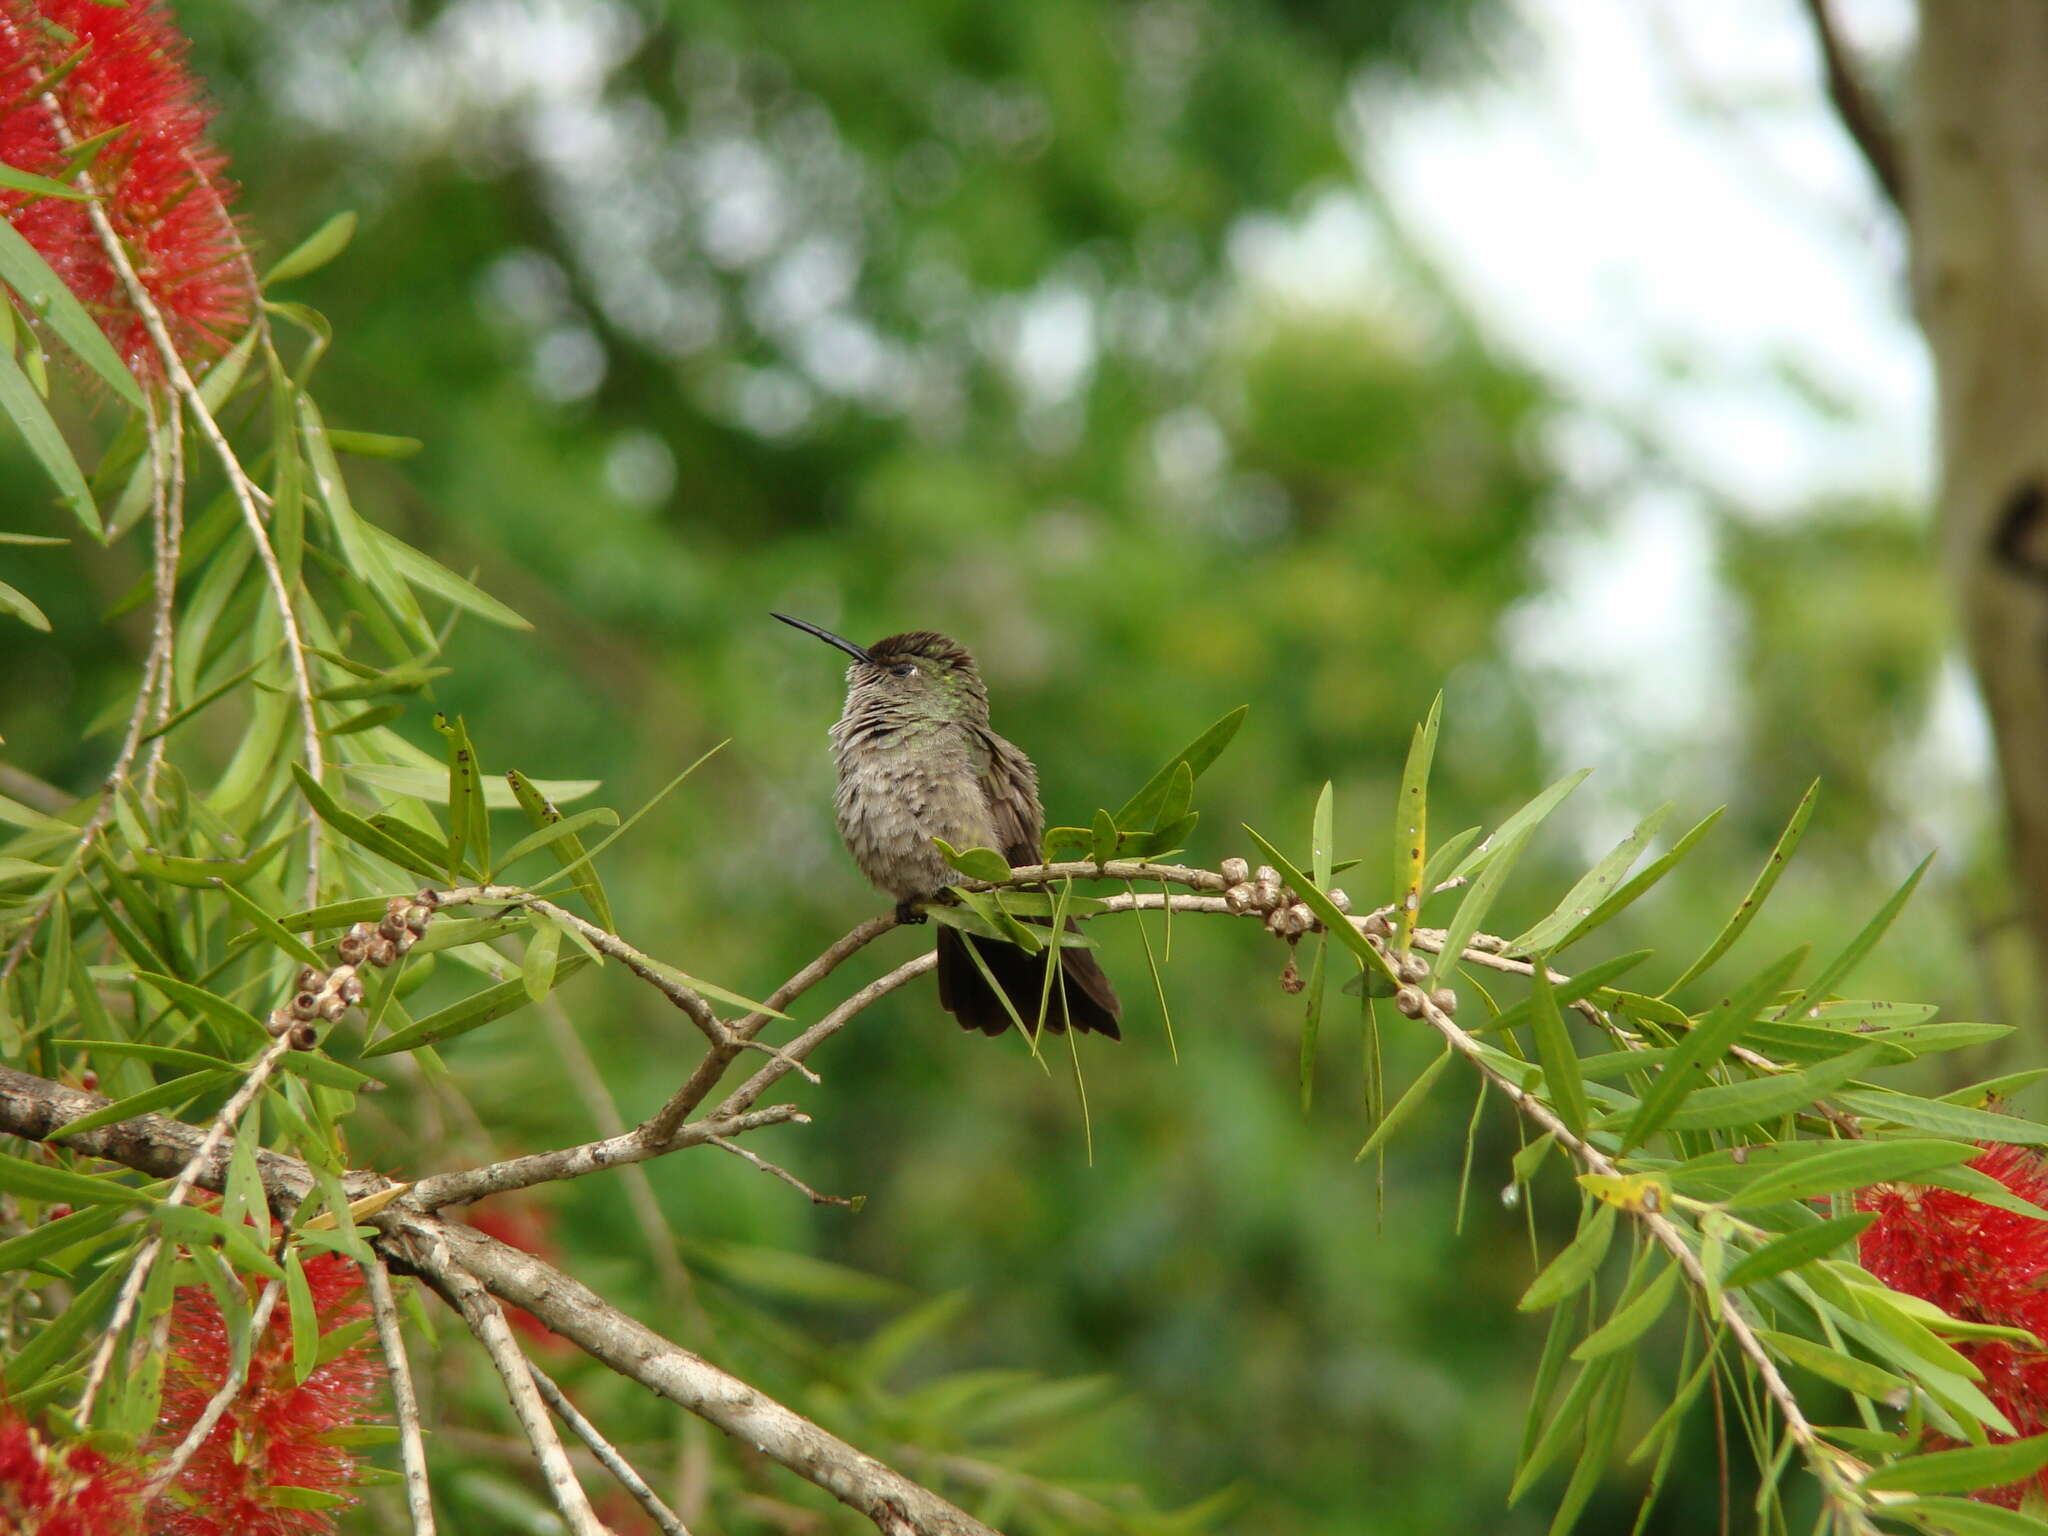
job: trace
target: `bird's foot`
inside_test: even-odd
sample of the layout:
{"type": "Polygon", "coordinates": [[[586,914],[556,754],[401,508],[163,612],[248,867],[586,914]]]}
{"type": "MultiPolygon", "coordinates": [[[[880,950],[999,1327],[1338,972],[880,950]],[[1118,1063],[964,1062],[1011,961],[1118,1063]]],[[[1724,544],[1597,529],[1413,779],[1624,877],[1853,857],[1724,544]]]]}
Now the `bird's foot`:
{"type": "Polygon", "coordinates": [[[918,925],[928,921],[928,916],[922,909],[922,904],[904,901],[896,904],[894,915],[897,922],[904,925],[918,925]]]}

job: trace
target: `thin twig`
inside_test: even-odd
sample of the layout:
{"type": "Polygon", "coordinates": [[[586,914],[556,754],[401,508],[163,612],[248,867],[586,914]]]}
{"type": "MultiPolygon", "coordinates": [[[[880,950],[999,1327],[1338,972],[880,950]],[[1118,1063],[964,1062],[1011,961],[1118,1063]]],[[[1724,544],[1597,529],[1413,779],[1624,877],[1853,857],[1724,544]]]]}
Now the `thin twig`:
{"type": "Polygon", "coordinates": [[[382,1262],[365,1267],[365,1281],[390,1381],[400,1437],[400,1453],[413,1536],[435,1536],[435,1525],[419,1405],[392,1286],[382,1262]]]}
{"type": "Polygon", "coordinates": [[[544,1478],[572,1536],[610,1536],[606,1528],[597,1517],[554,1430],[536,1386],[534,1372],[512,1334],[501,1304],[465,1269],[438,1250],[428,1257],[424,1266],[437,1287],[453,1301],[501,1377],[515,1413],[535,1453],[544,1478]]]}
{"type": "Polygon", "coordinates": [[[852,1198],[822,1194],[785,1169],[760,1157],[751,1151],[723,1137],[711,1137],[710,1143],[746,1161],[758,1169],[791,1185],[806,1195],[815,1204],[827,1204],[858,1210],[863,1202],[862,1198],[852,1198]]]}
{"type": "MultiPolygon", "coordinates": [[[[109,219],[90,172],[79,173],[80,189],[90,194],[85,206],[101,247],[148,333],[171,387],[189,406],[193,420],[212,448],[240,510],[271,589],[280,620],[302,722],[302,741],[307,770],[317,781],[324,773],[324,759],[309,663],[289,586],[285,580],[258,503],[259,494],[186,366],[159,309],[140,278],[125,246],[109,219]]],[[[319,826],[308,818],[307,906],[317,905],[319,889],[319,826]]],[[[54,94],[46,90],[40,98],[60,144],[68,151],[75,147],[76,138],[54,94]]]]}
{"type": "Polygon", "coordinates": [[[1904,163],[1894,127],[1859,77],[1833,19],[1828,0],[1804,0],[1822,58],[1829,97],[1844,128],[1861,153],[1878,184],[1895,210],[1905,212],[1908,187],[1904,163]]]}
{"type": "MultiPolygon", "coordinates": [[[[217,1116],[161,1203],[165,1206],[178,1206],[210,1169],[211,1162],[230,1131],[257,1096],[285,1054],[292,1049],[289,1033],[273,1041],[217,1116]]],[[[132,1316],[143,1287],[164,1243],[161,1233],[147,1240],[124,1281],[88,1370],[87,1378],[75,1415],[81,1424],[88,1421],[120,1336],[132,1316]]]]}
{"type": "Polygon", "coordinates": [[[174,700],[175,644],[174,608],[183,532],[184,480],[182,400],[175,394],[168,397],[165,422],[157,423],[152,410],[149,425],[153,485],[154,593],[151,649],[157,660],[156,696],[150,722],[153,734],[144,779],[144,798],[154,801],[158,776],[167,747],[167,737],[162,728],[172,712],[174,700]]]}
{"type": "Polygon", "coordinates": [[[560,1179],[574,1178],[627,1164],[641,1162],[684,1147],[704,1144],[715,1136],[730,1136],[777,1124],[808,1124],[811,1118],[789,1103],[740,1114],[710,1117],[689,1123],[666,1143],[654,1143],[637,1130],[598,1141],[510,1159],[475,1168],[431,1176],[417,1182],[405,1200],[416,1209],[431,1210],[560,1179]]]}
{"type": "Polygon", "coordinates": [[[666,1536],[691,1536],[684,1523],[660,1498],[624,1457],[574,1405],[551,1378],[536,1365],[528,1362],[534,1383],[548,1405],[636,1501],[666,1536]]]}
{"type": "MultiPolygon", "coordinates": [[[[154,1470],[140,1502],[146,1507],[157,1500],[174,1481],[215,1428],[229,1407],[246,1388],[247,1365],[240,1371],[229,1369],[220,1385],[178,1445],[154,1470]]],[[[266,1284],[253,1309],[249,1330],[252,1351],[260,1341],[283,1289],[282,1279],[272,1279],[266,1284]]]]}

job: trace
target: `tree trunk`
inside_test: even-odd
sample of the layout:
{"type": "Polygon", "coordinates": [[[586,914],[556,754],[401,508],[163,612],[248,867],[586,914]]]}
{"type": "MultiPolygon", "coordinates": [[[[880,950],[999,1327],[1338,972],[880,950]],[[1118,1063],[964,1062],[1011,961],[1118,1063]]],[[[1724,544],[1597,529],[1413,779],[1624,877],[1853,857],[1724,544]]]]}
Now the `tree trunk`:
{"type": "Polygon", "coordinates": [[[1992,722],[2011,833],[2013,867],[2042,976],[2048,977],[2048,5],[2041,0],[1923,0],[1906,165],[1916,307],[1931,350],[1939,396],[1940,537],[1970,654],[1992,722]]]}

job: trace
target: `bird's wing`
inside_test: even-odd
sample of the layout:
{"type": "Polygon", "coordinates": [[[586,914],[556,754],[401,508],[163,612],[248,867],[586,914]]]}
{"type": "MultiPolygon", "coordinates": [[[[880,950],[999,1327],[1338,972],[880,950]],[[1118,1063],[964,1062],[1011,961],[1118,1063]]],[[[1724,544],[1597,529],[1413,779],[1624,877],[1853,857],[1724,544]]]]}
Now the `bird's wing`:
{"type": "Polygon", "coordinates": [[[993,731],[977,730],[976,756],[980,763],[980,783],[998,837],[997,847],[1014,867],[1040,863],[1044,817],[1038,791],[1035,768],[1028,757],[993,731]]]}

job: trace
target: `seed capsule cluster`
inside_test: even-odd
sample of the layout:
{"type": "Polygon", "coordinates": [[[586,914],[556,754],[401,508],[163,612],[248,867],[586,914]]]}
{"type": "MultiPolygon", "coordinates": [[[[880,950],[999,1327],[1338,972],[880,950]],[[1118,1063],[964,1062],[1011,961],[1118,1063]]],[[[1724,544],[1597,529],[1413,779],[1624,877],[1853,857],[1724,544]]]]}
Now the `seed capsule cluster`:
{"type": "MultiPolygon", "coordinates": [[[[1285,886],[1275,868],[1262,865],[1254,872],[1243,858],[1224,859],[1219,870],[1228,884],[1223,894],[1227,909],[1236,914],[1264,912],[1268,931],[1291,942],[1305,934],[1321,930],[1321,922],[1291,887],[1285,886]]],[[[1340,912],[1349,912],[1349,897],[1340,889],[1331,889],[1327,895],[1340,912]]]]}
{"type": "Polygon", "coordinates": [[[293,996],[287,1004],[272,1011],[266,1025],[273,1038],[289,1035],[294,1049],[312,1049],[318,1042],[317,1022],[337,1022],[349,1007],[362,1002],[365,989],[358,973],[363,964],[387,968],[410,949],[426,929],[439,902],[438,892],[425,888],[413,897],[393,897],[382,920],[375,925],[358,921],[337,942],[338,964],[324,972],[313,966],[302,967],[295,980],[293,996]]]}
{"type": "Polygon", "coordinates": [[[1388,959],[1399,980],[1393,999],[1397,1011],[1410,1019],[1423,1017],[1427,1006],[1432,1005],[1446,1015],[1455,1015],[1459,997],[1450,987],[1440,986],[1426,993],[1421,985],[1429,976],[1429,964],[1413,952],[1397,956],[1388,955],[1388,940],[1393,936],[1393,929],[1386,915],[1376,912],[1365,918],[1360,926],[1369,945],[1388,959]]]}

